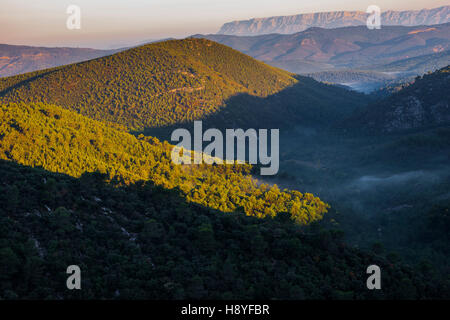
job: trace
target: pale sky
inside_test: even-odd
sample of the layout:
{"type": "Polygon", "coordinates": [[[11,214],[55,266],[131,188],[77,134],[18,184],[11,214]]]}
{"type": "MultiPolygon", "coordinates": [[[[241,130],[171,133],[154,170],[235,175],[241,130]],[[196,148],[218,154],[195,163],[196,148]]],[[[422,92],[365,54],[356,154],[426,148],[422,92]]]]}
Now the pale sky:
{"type": "Polygon", "coordinates": [[[145,40],[172,37],[183,37],[198,33],[216,33],[224,22],[263,17],[304,13],[346,10],[352,11],[356,10],[365,11],[369,5],[378,5],[382,11],[391,10],[408,10],[439,7],[450,4],[450,0],[310,0],[187,0],[0,0],[0,43],[49,46],[59,46],[107,48],[132,45],[145,40]],[[67,15],[66,10],[70,4],[79,6],[81,10],[81,30],[69,30],[66,26],[67,15]]]}

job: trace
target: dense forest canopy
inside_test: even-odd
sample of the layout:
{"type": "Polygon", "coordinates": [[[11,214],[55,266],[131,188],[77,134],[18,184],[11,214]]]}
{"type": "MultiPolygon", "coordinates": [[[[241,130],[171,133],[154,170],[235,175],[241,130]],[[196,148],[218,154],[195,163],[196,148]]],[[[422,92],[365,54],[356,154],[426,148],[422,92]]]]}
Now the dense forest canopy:
{"type": "Polygon", "coordinates": [[[106,177],[100,174],[84,174],[78,179],[0,160],[0,299],[335,299],[421,299],[450,297],[448,282],[440,282],[432,272],[413,268],[380,254],[365,252],[345,245],[340,232],[320,230],[315,225],[307,229],[294,223],[284,214],[272,219],[259,219],[238,213],[222,213],[193,204],[188,204],[178,192],[161,188],[150,183],[116,186],[104,181],[106,177]],[[366,290],[366,267],[372,264],[378,264],[383,269],[383,290],[366,290]],[[66,268],[75,261],[82,269],[82,290],[68,291],[64,286],[67,278],[66,268]]]}
{"type": "Polygon", "coordinates": [[[0,79],[0,93],[5,101],[42,102],[59,105],[98,120],[118,123],[135,130],[196,120],[216,112],[221,108],[226,100],[240,92],[262,97],[274,94],[298,81],[289,73],[267,65],[230,48],[205,39],[186,39],[162,42],[146,45],[108,56],[84,62],[42,71],[0,79]]]}
{"type": "Polygon", "coordinates": [[[180,188],[188,200],[227,212],[241,208],[246,214],[261,217],[270,216],[274,217],[278,212],[289,212],[295,220],[302,224],[306,224],[321,218],[329,206],[308,192],[304,194],[297,191],[281,190],[275,185],[261,184],[250,175],[251,166],[246,164],[242,165],[177,165],[172,162],[171,155],[172,146],[155,138],[141,136],[137,138],[130,134],[56,106],[47,105],[40,103],[34,104],[12,103],[0,106],[0,158],[14,161],[29,166],[41,166],[49,171],[65,173],[77,178],[86,172],[98,171],[109,175],[109,179],[120,179],[127,183],[141,180],[150,181],[166,188],[180,188]]]}

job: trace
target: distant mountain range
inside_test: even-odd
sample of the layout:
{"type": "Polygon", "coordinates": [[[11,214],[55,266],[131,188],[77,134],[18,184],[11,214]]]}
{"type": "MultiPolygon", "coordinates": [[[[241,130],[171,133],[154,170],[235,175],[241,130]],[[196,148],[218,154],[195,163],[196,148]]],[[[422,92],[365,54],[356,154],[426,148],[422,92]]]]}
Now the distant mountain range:
{"type": "Polygon", "coordinates": [[[391,63],[367,66],[363,67],[363,70],[349,69],[322,71],[305,74],[319,81],[343,85],[357,91],[368,93],[376,93],[376,95],[384,96],[397,91],[412,82],[417,75],[422,75],[428,72],[440,69],[446,66],[450,63],[450,51],[448,50],[443,52],[430,54],[396,61],[391,63]]]}
{"type": "Polygon", "coordinates": [[[449,50],[438,53],[434,53],[426,55],[409,58],[397,61],[383,65],[376,65],[369,67],[371,70],[375,70],[387,72],[410,72],[418,74],[422,74],[431,71],[439,69],[449,64],[450,62],[450,52],[449,50]]]}
{"type": "Polygon", "coordinates": [[[99,50],[87,48],[82,48],[56,47],[52,48],[48,47],[38,47],[0,44],[0,77],[5,77],[37,70],[49,68],[57,66],[64,65],[109,55],[120,50],[99,50]]]}
{"type": "MultiPolygon", "coordinates": [[[[334,12],[323,12],[302,14],[287,16],[280,16],[264,18],[256,18],[248,20],[230,22],[223,25],[218,34],[247,36],[250,35],[258,35],[275,33],[286,34],[290,34],[300,32],[312,27],[333,28],[366,25],[368,13],[360,11],[336,11],[334,12]]],[[[440,24],[450,22],[450,6],[442,6],[442,7],[431,9],[400,11],[386,11],[381,14],[381,22],[383,26],[396,25],[410,26],[419,25],[425,25],[440,24]]]]}
{"type": "MultiPolygon", "coordinates": [[[[386,26],[378,30],[370,30],[363,26],[328,29],[314,27],[302,32],[291,34],[275,34],[255,36],[212,35],[193,35],[197,38],[206,38],[224,44],[273,66],[281,68],[294,73],[303,74],[340,69],[385,70],[379,67],[386,65],[386,71],[397,71],[397,66],[403,71],[421,73],[431,70],[435,70],[447,65],[450,39],[450,23],[437,25],[412,27],[386,26]],[[397,65],[396,61],[405,60],[404,64],[397,65]]],[[[57,48],[22,46],[0,44],[0,78],[88,60],[123,51],[130,48],[122,48],[111,50],[100,50],[85,48],[57,48]]]]}
{"type": "Polygon", "coordinates": [[[365,26],[358,26],[329,29],[315,27],[298,33],[286,35],[275,34],[255,36],[211,35],[195,35],[195,37],[204,37],[232,47],[257,59],[295,73],[306,73],[345,68],[358,68],[391,63],[400,60],[436,53],[441,53],[450,49],[450,23],[437,25],[409,27],[401,26],[387,26],[377,30],[370,30],[365,26]]]}
{"type": "Polygon", "coordinates": [[[105,56],[120,52],[136,46],[170,40],[174,38],[167,38],[165,39],[148,39],[140,42],[133,46],[117,48],[116,49],[102,50],[87,48],[57,47],[40,47],[16,45],[0,44],[0,78],[46,69],[68,64],[80,62],[105,56]]]}

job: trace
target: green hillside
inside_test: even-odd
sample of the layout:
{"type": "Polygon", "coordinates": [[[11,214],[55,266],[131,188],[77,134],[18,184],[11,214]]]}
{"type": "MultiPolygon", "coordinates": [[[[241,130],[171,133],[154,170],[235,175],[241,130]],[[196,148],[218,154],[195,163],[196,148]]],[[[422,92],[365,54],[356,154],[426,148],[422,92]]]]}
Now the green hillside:
{"type": "Polygon", "coordinates": [[[239,93],[263,97],[276,93],[297,82],[290,73],[274,68],[230,48],[208,40],[200,39],[186,39],[161,42],[135,48],[109,56],[89,61],[8,78],[0,79],[0,93],[4,101],[21,102],[41,102],[59,105],[98,120],[118,123],[135,130],[147,127],[156,127],[195,120],[217,112],[227,99],[239,93]]]}
{"type": "Polygon", "coordinates": [[[143,136],[136,137],[123,131],[59,107],[40,103],[30,104],[19,103],[0,105],[0,158],[35,167],[40,166],[50,171],[64,173],[79,178],[83,173],[96,171],[107,174],[111,180],[123,181],[127,183],[139,181],[149,181],[169,189],[177,187],[183,192],[187,200],[227,212],[239,209],[250,215],[259,217],[274,216],[279,212],[289,212],[294,220],[301,224],[306,224],[321,218],[329,206],[309,193],[303,194],[297,191],[280,190],[276,185],[270,186],[260,183],[250,175],[251,165],[174,165],[171,159],[172,146],[165,142],[161,143],[157,139],[143,136]]]}

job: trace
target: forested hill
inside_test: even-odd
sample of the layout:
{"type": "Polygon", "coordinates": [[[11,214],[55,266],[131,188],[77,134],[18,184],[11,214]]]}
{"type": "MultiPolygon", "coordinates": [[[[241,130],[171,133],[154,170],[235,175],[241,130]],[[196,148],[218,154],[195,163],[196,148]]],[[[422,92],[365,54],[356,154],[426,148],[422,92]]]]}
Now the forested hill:
{"type": "Polygon", "coordinates": [[[437,71],[416,78],[415,82],[384,99],[373,103],[363,112],[352,118],[349,122],[365,130],[388,133],[397,132],[408,130],[417,130],[450,124],[450,65],[437,71]]]}
{"type": "Polygon", "coordinates": [[[212,127],[258,127],[262,128],[281,127],[287,123],[311,126],[326,125],[349,116],[354,111],[367,103],[367,96],[333,86],[319,83],[310,78],[295,76],[285,71],[274,68],[223,45],[205,39],[188,39],[184,40],[173,40],[147,45],[91,61],[0,79],[0,102],[41,102],[55,104],[100,121],[124,125],[128,130],[141,131],[145,128],[155,128],[187,124],[198,119],[206,120],[212,127]]]}
{"type": "Polygon", "coordinates": [[[308,192],[304,194],[297,191],[281,190],[275,185],[271,186],[260,183],[250,175],[251,165],[177,165],[172,162],[171,155],[172,146],[167,143],[161,143],[157,139],[143,136],[136,137],[121,130],[115,129],[102,123],[56,106],[46,105],[41,103],[19,104],[12,103],[0,105],[0,159],[10,160],[28,166],[41,166],[47,170],[78,177],[87,172],[99,172],[107,175],[108,179],[127,184],[139,181],[149,181],[168,189],[179,188],[187,200],[212,208],[227,212],[237,210],[256,217],[274,217],[280,212],[287,212],[300,224],[306,224],[321,219],[329,206],[308,192]]]}
{"type": "Polygon", "coordinates": [[[184,40],[173,40],[146,45],[108,56],[89,61],[13,77],[0,79],[1,95],[4,101],[44,102],[59,105],[98,120],[120,123],[131,129],[142,129],[146,127],[155,127],[199,119],[218,111],[227,99],[239,93],[263,97],[274,94],[297,82],[290,73],[274,68],[223,45],[204,39],[188,39],[184,40]]]}

